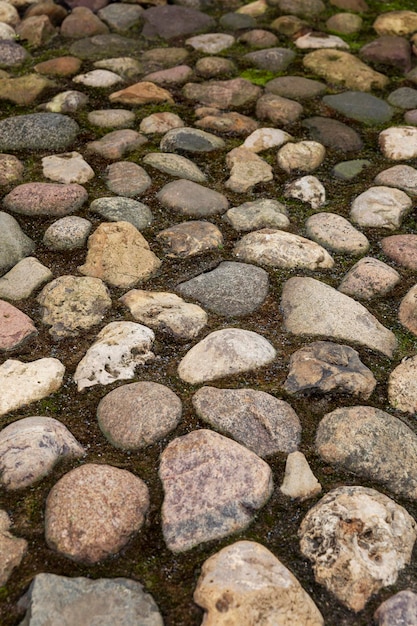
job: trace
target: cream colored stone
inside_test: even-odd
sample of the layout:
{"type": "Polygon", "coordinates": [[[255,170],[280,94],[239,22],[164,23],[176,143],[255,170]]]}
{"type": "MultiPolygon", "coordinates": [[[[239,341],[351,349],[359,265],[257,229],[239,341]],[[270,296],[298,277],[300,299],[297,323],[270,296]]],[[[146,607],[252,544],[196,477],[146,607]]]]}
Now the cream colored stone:
{"type": "Polygon", "coordinates": [[[281,492],[289,497],[303,500],[316,495],[321,492],[322,488],[319,482],[313,473],[304,454],[299,451],[294,451],[289,454],[286,461],[285,473],[283,482],[280,488],[281,492]]]}

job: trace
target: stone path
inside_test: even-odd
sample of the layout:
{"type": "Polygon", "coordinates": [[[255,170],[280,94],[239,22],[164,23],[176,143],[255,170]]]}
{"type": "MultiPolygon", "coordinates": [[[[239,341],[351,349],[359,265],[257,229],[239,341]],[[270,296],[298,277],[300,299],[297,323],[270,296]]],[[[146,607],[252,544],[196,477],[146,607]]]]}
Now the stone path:
{"type": "Polygon", "coordinates": [[[417,13],[415,2],[375,0],[152,0],[124,3],[105,0],[0,0],[0,623],[4,626],[44,626],[48,623],[168,626],[284,624],[362,626],[417,625],[417,427],[416,199],[417,195],[417,13]]]}

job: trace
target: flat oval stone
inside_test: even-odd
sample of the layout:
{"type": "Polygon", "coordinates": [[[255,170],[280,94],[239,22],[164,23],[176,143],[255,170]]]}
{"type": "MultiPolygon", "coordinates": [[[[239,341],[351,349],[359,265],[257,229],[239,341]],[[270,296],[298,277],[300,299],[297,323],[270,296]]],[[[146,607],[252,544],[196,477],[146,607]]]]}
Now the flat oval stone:
{"type": "Polygon", "coordinates": [[[342,85],[351,90],[364,91],[370,91],[375,88],[382,89],[386,87],[389,81],[388,77],[381,73],[375,71],[355,56],[342,50],[334,49],[319,49],[305,55],[303,59],[303,64],[306,69],[323,78],[330,84],[334,83],[342,85]]]}
{"type": "Polygon", "coordinates": [[[14,265],[12,269],[0,278],[0,297],[8,300],[17,301],[30,297],[34,291],[38,289],[42,284],[52,279],[53,276],[51,271],[34,257],[27,257],[14,265]]]}
{"type": "Polygon", "coordinates": [[[57,420],[49,417],[39,416],[32,416],[15,421],[4,428],[0,432],[0,471],[2,484],[8,490],[22,489],[36,482],[51,472],[56,463],[62,458],[78,458],[85,454],[84,449],[65,426],[57,420]]]}
{"type": "Polygon", "coordinates": [[[211,426],[245,446],[262,458],[280,452],[291,452],[297,449],[301,439],[301,426],[298,416],[288,403],[262,391],[250,389],[221,389],[205,386],[198,390],[192,399],[197,415],[211,426]]]}
{"type": "Polygon", "coordinates": [[[122,221],[131,223],[137,230],[142,231],[149,227],[153,221],[153,216],[151,211],[148,206],[138,201],[131,198],[121,197],[102,197],[95,200],[90,204],[89,211],[96,213],[109,222],[120,222],[122,221]]]}
{"type": "Polygon", "coordinates": [[[312,241],[294,234],[283,231],[270,229],[263,229],[246,235],[235,245],[234,254],[237,258],[249,263],[256,263],[272,267],[289,268],[302,268],[314,270],[322,268],[331,268],[334,264],[333,259],[323,247],[312,241]]]}
{"type": "Polygon", "coordinates": [[[323,94],[326,90],[326,86],[322,83],[318,81],[299,76],[280,76],[267,82],[265,86],[265,92],[296,100],[302,100],[315,97],[323,94]]]}
{"type": "Polygon", "coordinates": [[[130,472],[109,465],[85,464],[70,471],[61,478],[50,491],[46,502],[45,513],[45,539],[50,548],[67,557],[78,562],[93,564],[120,551],[134,533],[139,531],[144,522],[144,518],[149,506],[149,497],[148,488],[142,480],[130,472]]]}
{"type": "Polygon", "coordinates": [[[331,35],[326,33],[313,32],[311,32],[296,38],[294,42],[295,46],[300,49],[324,49],[326,48],[349,49],[349,45],[341,38],[335,35],[331,35]]]}
{"type": "Polygon", "coordinates": [[[233,317],[247,315],[259,308],[268,294],[269,278],[266,271],[258,267],[243,263],[230,262],[224,261],[219,266],[210,272],[206,272],[188,281],[178,284],[176,288],[181,295],[198,301],[207,309],[219,315],[233,317]]]}
{"type": "Polygon", "coordinates": [[[115,389],[102,398],[97,408],[97,417],[100,428],[106,438],[116,447],[125,450],[137,450],[142,449],[163,438],[177,426],[181,418],[182,412],[182,404],[180,398],[166,386],[154,382],[142,381],[124,385],[115,389]]]}
{"type": "Polygon", "coordinates": [[[387,123],[393,117],[393,110],[385,101],[370,94],[359,91],[349,91],[339,94],[323,96],[323,102],[329,107],[349,118],[353,119],[368,125],[378,125],[387,123]]]}
{"type": "Polygon", "coordinates": [[[259,120],[263,120],[278,126],[289,124],[297,121],[303,113],[303,106],[294,100],[278,96],[272,93],[266,93],[266,94],[258,98],[256,105],[256,116],[259,120]]]}
{"type": "Polygon", "coordinates": [[[23,343],[37,334],[37,330],[31,319],[21,311],[9,303],[0,299],[0,351],[7,351],[14,350],[22,345],[23,343]]]}
{"type": "Polygon", "coordinates": [[[287,208],[281,203],[272,199],[258,199],[260,200],[250,201],[228,210],[223,217],[224,220],[231,224],[234,229],[238,231],[248,231],[257,230],[265,228],[276,229],[284,229],[288,227],[290,223],[287,215],[288,213],[287,208]]]}
{"type": "MultiPolygon", "coordinates": [[[[160,143],[160,148],[162,152],[194,152],[201,153],[210,152],[224,148],[225,144],[224,140],[210,133],[198,129],[186,127],[170,129],[163,137],[160,143]]],[[[1,122],[0,124],[0,134],[1,132],[1,122]]]]}
{"type": "Polygon", "coordinates": [[[104,109],[102,110],[94,110],[88,113],[88,121],[95,126],[102,128],[130,128],[134,125],[135,119],[135,112],[124,109],[104,109]]]}
{"type": "Polygon", "coordinates": [[[379,260],[371,257],[364,257],[355,264],[344,277],[338,288],[339,291],[356,299],[360,299],[369,300],[373,298],[382,296],[388,293],[398,284],[401,279],[400,274],[393,268],[379,260]]]}
{"type": "Polygon", "coordinates": [[[375,177],[374,181],[376,185],[388,186],[398,188],[412,196],[417,196],[417,170],[411,166],[403,164],[405,165],[397,165],[382,171],[375,177]]]}
{"type": "Polygon", "coordinates": [[[161,240],[167,251],[167,256],[174,258],[182,258],[197,255],[210,250],[217,250],[222,247],[224,242],[221,231],[213,224],[209,222],[194,220],[177,224],[162,231],[157,235],[157,239],[161,240]]]}
{"type": "Polygon", "coordinates": [[[190,180],[199,183],[204,183],[207,177],[206,176],[197,165],[190,160],[182,156],[168,153],[148,153],[143,159],[143,163],[165,173],[184,179],[190,180]]]}
{"type": "Polygon", "coordinates": [[[226,196],[216,191],[189,180],[180,179],[169,183],[162,188],[156,196],[162,205],[175,211],[183,215],[202,218],[222,213],[230,207],[226,196]]]}
{"type": "Polygon", "coordinates": [[[50,249],[55,251],[66,250],[70,250],[84,247],[92,227],[91,221],[77,216],[67,216],[52,223],[45,232],[43,240],[43,244],[50,249]]]}
{"type": "Polygon", "coordinates": [[[0,151],[15,150],[29,150],[29,151],[66,149],[73,143],[79,131],[79,126],[74,120],[67,116],[57,113],[33,113],[33,114],[14,116],[6,118],[0,121],[0,151]]]}
{"type": "Polygon", "coordinates": [[[119,196],[128,197],[134,197],[142,194],[151,186],[151,179],[145,170],[140,166],[135,163],[128,161],[121,161],[109,165],[106,170],[106,185],[108,189],[119,196]]]}
{"type": "Polygon", "coordinates": [[[306,220],[306,234],[310,238],[331,251],[356,255],[366,253],[369,248],[369,242],[365,235],[352,226],[350,222],[340,215],[332,213],[323,213],[314,214],[306,220]]]}
{"type": "Polygon", "coordinates": [[[62,184],[34,182],[19,185],[3,198],[3,203],[5,208],[19,214],[31,216],[47,215],[60,217],[76,211],[86,202],[88,195],[84,187],[78,184],[62,184]]]}
{"type": "Polygon", "coordinates": [[[236,328],[226,328],[211,333],[187,352],[178,366],[178,375],[182,380],[191,384],[198,384],[236,374],[241,372],[250,371],[266,365],[273,361],[276,356],[276,351],[270,342],[261,335],[254,332],[236,328]]]}
{"type": "Polygon", "coordinates": [[[382,252],[392,260],[402,266],[413,270],[417,270],[417,235],[411,234],[406,234],[404,235],[395,235],[383,238],[381,241],[382,252]]]}
{"type": "Polygon", "coordinates": [[[159,474],[164,490],[164,499],[162,507],[162,529],[165,541],[169,549],[174,552],[183,552],[203,542],[224,537],[243,529],[252,521],[255,512],[263,506],[269,498],[273,489],[271,469],[265,462],[252,452],[236,442],[210,430],[198,429],[184,436],[175,438],[162,452],[159,474]],[[223,489],[226,481],[228,488],[223,489]]]}
{"type": "Polygon", "coordinates": [[[344,153],[351,152],[357,152],[361,150],[364,145],[360,136],[356,131],[340,121],[329,118],[316,116],[303,121],[302,125],[307,128],[312,139],[330,149],[337,150],[344,153]]]}
{"type": "Polygon", "coordinates": [[[190,46],[194,49],[207,54],[216,54],[232,46],[235,42],[235,38],[231,35],[220,33],[208,33],[210,34],[197,35],[186,40],[185,44],[190,46]]]}
{"type": "Polygon", "coordinates": [[[400,227],[402,219],[412,208],[412,200],[401,190],[383,186],[371,187],[361,194],[352,202],[350,214],[352,220],[359,225],[365,227],[383,228],[391,230],[394,230],[400,227]]]}
{"type": "Polygon", "coordinates": [[[258,50],[244,55],[243,59],[251,65],[257,68],[276,73],[285,71],[294,59],[296,55],[294,51],[288,48],[272,47],[261,50],[258,50]]]}

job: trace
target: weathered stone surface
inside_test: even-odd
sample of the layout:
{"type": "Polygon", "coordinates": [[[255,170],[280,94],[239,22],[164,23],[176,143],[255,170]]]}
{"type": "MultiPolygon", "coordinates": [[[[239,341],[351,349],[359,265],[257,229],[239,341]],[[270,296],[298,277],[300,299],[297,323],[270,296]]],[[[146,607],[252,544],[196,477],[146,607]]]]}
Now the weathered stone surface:
{"type": "MultiPolygon", "coordinates": [[[[87,154],[96,154],[108,160],[118,160],[130,153],[136,150],[146,143],[147,139],[141,134],[131,129],[123,129],[110,132],[102,137],[98,140],[90,142],[86,144],[86,150],[87,154]]],[[[136,173],[141,172],[142,174],[141,178],[144,183],[147,180],[142,171],[134,167],[136,173]]],[[[129,165],[119,165],[119,167],[128,168],[136,164],[132,163],[129,165]]],[[[120,182],[123,186],[123,176],[121,176],[120,182]]]]}
{"type": "Polygon", "coordinates": [[[165,173],[185,179],[193,181],[197,183],[204,183],[207,177],[197,165],[190,160],[182,156],[168,153],[148,153],[143,159],[143,163],[165,173]]]}
{"type": "Polygon", "coordinates": [[[358,32],[362,29],[363,21],[360,16],[349,13],[337,13],[332,16],[326,21],[326,26],[330,31],[334,31],[340,34],[345,35],[350,35],[358,32]]]}
{"type": "Polygon", "coordinates": [[[119,380],[126,380],[134,377],[136,367],[154,358],[151,348],[155,337],[153,331],[145,326],[131,322],[112,322],[104,327],[98,334],[96,340],[79,363],[74,374],[74,380],[78,386],[78,391],[97,384],[109,384],[119,380]]]}
{"type": "Polygon", "coordinates": [[[90,564],[96,563],[109,556],[117,553],[142,526],[149,503],[148,489],[143,481],[132,473],[109,465],[86,464],[68,472],[54,485],[47,498],[45,512],[45,536],[48,546],[71,559],[90,564]]]}
{"type": "Polygon", "coordinates": [[[272,6],[277,7],[282,14],[287,14],[308,18],[313,18],[317,16],[325,10],[325,6],[322,0],[268,0],[268,3],[272,6]]]}
{"type": "Polygon", "coordinates": [[[18,566],[20,563],[27,550],[27,543],[26,539],[14,537],[9,531],[11,524],[10,518],[5,510],[0,510],[0,551],[2,555],[2,561],[0,567],[0,585],[5,586],[14,568],[18,566]]]}
{"type": "Polygon", "coordinates": [[[262,391],[250,389],[219,389],[212,387],[204,386],[192,398],[193,405],[199,417],[223,434],[234,439],[254,452],[260,457],[264,457],[281,452],[291,452],[297,449],[301,436],[301,426],[298,416],[288,403],[262,391]]]}
{"type": "Polygon", "coordinates": [[[270,165],[255,153],[247,148],[240,147],[234,149],[227,154],[226,159],[226,165],[230,168],[231,172],[230,178],[225,182],[225,187],[237,193],[245,193],[251,190],[257,184],[272,181],[273,177],[272,166],[270,165]]]}
{"type": "Polygon", "coordinates": [[[401,190],[383,186],[371,187],[356,197],[351,206],[350,216],[354,222],[364,227],[385,228],[385,229],[394,230],[400,227],[402,219],[410,210],[412,206],[412,201],[408,195],[401,190]]]}
{"type": "Polygon", "coordinates": [[[417,285],[414,285],[407,293],[402,300],[399,307],[398,316],[401,323],[404,326],[411,332],[415,335],[417,335],[417,285]]]}
{"type": "Polygon", "coordinates": [[[94,171],[84,159],[80,153],[73,151],[73,152],[47,156],[42,158],[43,175],[49,179],[57,182],[66,184],[75,183],[82,184],[87,182],[92,179],[95,175],[94,171]]]}
{"type": "Polygon", "coordinates": [[[256,117],[260,120],[264,120],[278,126],[279,125],[283,125],[290,124],[297,121],[302,114],[303,108],[301,104],[293,100],[275,95],[272,93],[266,93],[266,94],[258,98],[256,105],[256,117]]]}
{"type": "Polygon", "coordinates": [[[323,585],[337,597],[339,601],[355,612],[361,611],[371,596],[385,586],[393,584],[396,580],[399,572],[410,562],[412,550],[416,537],[416,522],[405,509],[383,494],[365,487],[353,486],[334,489],[323,497],[307,514],[301,524],[299,532],[301,552],[311,561],[316,581],[323,585]]]}
{"type": "Polygon", "coordinates": [[[382,171],[375,177],[374,181],[376,185],[379,185],[393,187],[400,189],[408,194],[412,196],[417,196],[417,170],[411,166],[403,164],[405,165],[397,165],[382,171]]]}
{"type": "Polygon", "coordinates": [[[288,198],[295,198],[307,203],[314,209],[316,209],[324,205],[326,198],[326,191],[323,185],[317,177],[311,175],[307,175],[292,182],[285,185],[284,196],[288,198]]]}
{"type": "Polygon", "coordinates": [[[13,155],[7,154],[0,154],[0,186],[6,186],[12,184],[20,180],[24,172],[24,165],[18,158],[13,155]]]}
{"type": "Polygon", "coordinates": [[[94,110],[87,114],[88,120],[91,124],[100,128],[131,128],[135,123],[135,113],[126,109],[103,109],[101,110],[94,110]]]}
{"type": "Polygon", "coordinates": [[[313,240],[324,247],[334,252],[357,255],[367,252],[369,248],[369,241],[365,235],[352,226],[352,224],[342,216],[334,213],[326,213],[322,212],[313,215],[306,220],[306,234],[313,240]]]}
{"type": "Polygon", "coordinates": [[[102,69],[94,69],[92,71],[72,77],[73,82],[84,85],[91,88],[109,88],[124,82],[122,78],[117,74],[108,70],[102,69]]]}
{"type": "Polygon", "coordinates": [[[381,242],[382,250],[386,256],[387,256],[395,262],[402,266],[413,270],[417,269],[417,235],[411,234],[405,234],[403,235],[395,235],[383,238],[381,242]]]}
{"type": "Polygon", "coordinates": [[[181,118],[176,114],[169,112],[161,112],[157,113],[154,113],[144,118],[141,122],[139,128],[142,133],[147,134],[164,134],[173,129],[184,127],[185,124],[181,118]]]}
{"type": "Polygon", "coordinates": [[[390,127],[380,133],[378,141],[381,151],[386,158],[393,160],[406,160],[414,158],[417,156],[417,128],[412,126],[401,126],[397,127],[390,127]]]}
{"type": "Polygon", "coordinates": [[[385,124],[392,118],[394,111],[384,100],[368,93],[364,93],[361,91],[349,91],[338,94],[325,96],[323,98],[324,104],[340,113],[346,117],[363,123],[367,125],[378,125],[385,124]]]}
{"type": "Polygon", "coordinates": [[[209,30],[214,28],[215,24],[214,20],[202,12],[190,7],[184,6],[178,6],[162,5],[147,9],[143,14],[145,22],[142,32],[142,35],[148,38],[160,37],[167,40],[178,37],[191,35],[209,30]]]}
{"type": "Polygon", "coordinates": [[[56,86],[54,82],[44,77],[37,74],[26,74],[16,78],[3,78],[0,82],[0,100],[6,100],[18,105],[28,106],[32,104],[44,94],[47,90],[56,86]]]}
{"type": "Polygon", "coordinates": [[[229,112],[223,112],[212,107],[200,107],[196,110],[196,114],[202,117],[196,122],[196,126],[203,129],[216,132],[230,136],[241,136],[245,137],[259,127],[259,123],[250,117],[233,111],[229,112]]]}
{"type": "Polygon", "coordinates": [[[323,247],[310,240],[294,234],[272,229],[260,229],[262,230],[247,234],[237,243],[234,249],[234,255],[245,262],[252,263],[257,263],[271,267],[316,269],[333,267],[334,262],[332,258],[323,247]]]}
{"type": "Polygon", "coordinates": [[[180,398],[166,386],[154,382],[143,381],[135,383],[126,384],[113,390],[100,401],[97,410],[97,417],[100,428],[105,436],[115,447],[127,450],[137,450],[142,449],[154,443],[167,435],[178,425],[182,414],[182,404],[180,398]]]}
{"type": "Polygon", "coordinates": [[[321,492],[321,486],[317,479],[314,475],[303,453],[298,451],[294,451],[287,456],[284,479],[280,489],[283,494],[296,499],[304,500],[314,496],[321,492]]]}
{"type": "Polygon", "coordinates": [[[361,91],[370,91],[373,89],[382,89],[387,86],[389,80],[387,76],[375,71],[351,54],[341,50],[327,49],[322,49],[311,52],[304,56],[303,63],[306,68],[331,83],[341,84],[349,89],[361,91]]]}
{"type": "Polygon", "coordinates": [[[170,336],[176,339],[191,339],[197,336],[202,329],[207,323],[208,317],[205,311],[197,305],[186,302],[175,294],[167,292],[146,291],[134,289],[128,292],[119,300],[128,307],[135,320],[166,335],[170,336]]]}
{"type": "Polygon", "coordinates": [[[63,21],[61,27],[61,32],[62,36],[74,39],[81,39],[87,37],[91,37],[102,34],[107,34],[109,31],[108,27],[86,6],[75,6],[72,11],[63,21]]]}
{"type": "Polygon", "coordinates": [[[288,133],[280,129],[263,127],[255,130],[247,137],[242,145],[242,147],[257,153],[274,147],[278,148],[287,142],[293,140],[293,137],[288,133]]]}
{"type": "MultiPolygon", "coordinates": [[[[76,90],[67,90],[60,93],[55,96],[49,101],[38,106],[38,108],[45,111],[56,114],[73,114],[86,107],[86,106],[89,101],[88,95],[76,90]]],[[[66,144],[58,147],[61,148],[67,148],[66,144]]],[[[41,126],[40,130],[42,130],[41,126]]]]}
{"type": "Polygon", "coordinates": [[[132,105],[143,105],[151,103],[156,103],[167,102],[173,104],[173,99],[171,93],[167,90],[148,81],[142,81],[118,91],[110,94],[109,99],[111,103],[116,103],[132,105]]]}
{"type": "Polygon", "coordinates": [[[222,247],[224,242],[222,234],[219,228],[210,222],[195,220],[187,222],[178,223],[161,231],[156,238],[161,240],[166,248],[168,257],[180,258],[198,255],[206,251],[212,250],[216,250],[222,247]]]}
{"type": "Polygon", "coordinates": [[[0,300],[0,351],[9,351],[14,350],[19,347],[25,342],[37,334],[37,330],[32,320],[20,310],[7,302],[0,300]]]}
{"type": "Polygon", "coordinates": [[[96,579],[77,577],[67,577],[41,573],[34,577],[28,590],[19,602],[20,606],[26,608],[27,612],[20,626],[36,626],[37,616],[49,615],[53,623],[65,622],[70,623],[74,618],[84,625],[93,624],[98,618],[102,625],[116,623],[120,626],[131,626],[136,623],[145,626],[163,626],[163,620],[151,595],[144,592],[142,585],[136,581],[120,577],[113,579],[96,579]]]}
{"type": "Polygon", "coordinates": [[[335,165],[332,170],[332,175],[336,178],[347,181],[351,180],[358,177],[359,175],[363,173],[363,170],[371,165],[371,161],[367,159],[354,159],[347,161],[343,161],[335,165]]]}
{"type": "Polygon", "coordinates": [[[44,149],[49,150],[67,149],[75,139],[79,131],[79,127],[77,123],[69,117],[58,113],[34,113],[32,114],[8,117],[0,121],[0,151],[15,150],[23,150],[36,151],[44,149]]]}
{"type": "Polygon", "coordinates": [[[313,141],[302,141],[295,143],[287,143],[277,152],[277,162],[279,167],[288,173],[295,171],[304,172],[311,172],[318,168],[324,160],[326,153],[325,147],[320,143],[313,141]]]}
{"type": "Polygon", "coordinates": [[[179,85],[182,85],[192,79],[193,75],[193,69],[188,65],[181,65],[166,69],[152,72],[143,77],[144,81],[147,81],[162,85],[175,87],[179,85]]]}
{"type": "Polygon", "coordinates": [[[280,76],[267,82],[265,86],[265,91],[268,93],[273,93],[280,96],[297,100],[302,100],[315,97],[323,94],[326,90],[326,86],[322,83],[318,81],[299,76],[280,76]]]}
{"type": "Polygon", "coordinates": [[[285,71],[290,64],[295,58],[295,52],[288,48],[274,47],[270,47],[262,50],[258,50],[244,55],[243,57],[244,61],[257,68],[262,69],[276,73],[285,71]]]}
{"type": "Polygon", "coordinates": [[[263,336],[254,332],[236,328],[226,328],[211,333],[187,352],[181,361],[178,368],[178,374],[182,380],[191,384],[202,383],[258,368],[267,365],[276,358],[276,350],[263,336]]]}
{"type": "Polygon", "coordinates": [[[377,17],[373,25],[374,28],[378,35],[386,35],[399,36],[410,35],[417,30],[417,12],[406,10],[400,10],[398,11],[390,11],[383,13],[377,17]]]}
{"type": "Polygon", "coordinates": [[[183,87],[183,94],[185,98],[199,104],[220,109],[234,109],[238,110],[253,105],[262,93],[261,88],[247,80],[242,78],[237,78],[225,81],[211,81],[200,83],[189,83],[183,87]]]}
{"type": "Polygon", "coordinates": [[[311,139],[330,149],[345,153],[350,152],[357,152],[361,150],[363,146],[362,140],[359,134],[353,129],[346,124],[332,118],[315,116],[302,121],[302,125],[308,129],[311,139]]]}
{"type": "Polygon", "coordinates": [[[284,328],[294,334],[304,336],[324,336],[330,339],[336,339],[366,346],[391,358],[397,346],[397,341],[395,335],[381,324],[365,307],[349,297],[342,294],[328,285],[309,277],[295,277],[288,280],[284,285],[281,301],[281,308],[284,318],[284,328]]]}
{"type": "Polygon", "coordinates": [[[6,489],[13,490],[26,487],[36,482],[49,473],[60,459],[65,457],[76,458],[84,455],[84,449],[64,425],[54,418],[39,416],[34,416],[17,420],[0,431],[0,466],[1,482],[6,489]]]}
{"type": "Polygon", "coordinates": [[[52,279],[52,273],[48,268],[43,265],[34,257],[27,257],[20,261],[8,272],[0,278],[0,297],[9,300],[20,300],[30,297],[33,292],[44,283],[52,279]]]}
{"type": "Polygon", "coordinates": [[[248,231],[257,230],[265,228],[276,229],[284,229],[288,227],[290,223],[287,215],[288,213],[287,208],[281,203],[272,199],[262,199],[246,202],[238,206],[228,210],[222,218],[231,224],[236,231],[248,231]]]}
{"type": "Polygon", "coordinates": [[[119,161],[109,165],[106,170],[106,185],[110,191],[119,196],[128,197],[134,197],[143,194],[151,185],[151,179],[145,170],[140,166],[135,163],[128,161],[119,161]]]}
{"type": "Polygon", "coordinates": [[[100,322],[112,304],[108,289],[99,278],[68,276],[59,277],[46,285],[37,298],[41,308],[41,318],[43,323],[51,327],[48,331],[54,339],[78,335],[82,331],[90,328],[100,322]]]}
{"type": "Polygon", "coordinates": [[[246,624],[276,623],[285,626],[300,624],[304,626],[322,626],[324,622],[319,610],[294,576],[267,548],[258,543],[247,541],[240,541],[222,549],[203,563],[202,569],[194,594],[194,601],[205,610],[204,623],[208,626],[220,626],[246,624]]]}
{"type": "Polygon", "coordinates": [[[404,72],[408,72],[412,68],[411,57],[411,50],[410,45],[406,38],[393,35],[384,35],[367,44],[360,49],[360,56],[367,62],[385,65],[396,68],[404,72]]]}
{"type": "Polygon", "coordinates": [[[376,385],[376,381],[371,371],[363,365],[357,352],[350,347],[326,341],[318,341],[310,344],[293,353],[290,360],[288,376],[284,384],[284,388],[287,393],[293,394],[301,392],[319,391],[325,393],[335,392],[344,393],[366,399],[371,395],[376,385]]]}
{"type": "Polygon", "coordinates": [[[177,289],[181,295],[197,300],[207,309],[217,314],[232,317],[246,315],[256,310],[263,302],[268,294],[269,278],[266,271],[253,265],[225,261],[212,271],[203,273],[190,280],[177,285],[177,289]]]}
{"type": "Polygon", "coordinates": [[[114,222],[118,222],[122,221],[131,223],[139,231],[144,230],[150,226],[153,221],[153,216],[151,211],[148,206],[138,201],[131,198],[117,196],[115,197],[104,197],[98,198],[91,203],[89,209],[92,213],[97,213],[107,221],[114,222]]]}
{"type": "Polygon", "coordinates": [[[127,222],[117,222],[113,223],[102,223],[88,239],[88,252],[85,264],[78,268],[82,274],[99,278],[113,286],[124,288],[131,288],[139,282],[147,280],[160,266],[161,262],[150,249],[146,240],[133,225],[127,222]]]}
{"type": "Polygon", "coordinates": [[[408,626],[417,626],[417,594],[410,590],[403,590],[392,596],[378,607],[374,614],[374,619],[378,626],[401,626],[402,623],[408,626]]]}
{"type": "Polygon", "coordinates": [[[208,217],[225,211],[230,207],[226,196],[214,190],[189,180],[180,179],[169,183],[160,190],[156,196],[162,205],[184,215],[195,217],[208,217]]]}
{"type": "MultiPolygon", "coordinates": [[[[160,148],[162,152],[180,152],[203,153],[210,152],[221,149],[225,147],[225,143],[223,139],[205,131],[195,128],[184,127],[180,128],[174,128],[168,131],[163,137],[160,144],[160,148]]],[[[1,124],[0,129],[1,132],[1,124]]]]}
{"type": "Polygon", "coordinates": [[[353,297],[359,299],[369,300],[373,298],[385,295],[395,287],[401,279],[400,274],[393,268],[379,260],[371,257],[364,257],[357,262],[349,271],[345,276],[337,289],[345,294],[353,297]]]}
{"type": "Polygon", "coordinates": [[[6,209],[22,215],[40,215],[63,216],[76,211],[86,202],[88,195],[84,187],[77,184],[67,184],[69,185],[50,183],[32,182],[19,185],[3,198],[3,203],[6,209]]]}
{"type": "Polygon", "coordinates": [[[227,536],[244,528],[251,522],[254,512],[261,508],[271,495],[273,487],[271,469],[263,460],[243,446],[217,433],[204,429],[200,429],[173,440],[162,453],[159,474],[164,490],[164,501],[162,507],[162,529],[167,547],[174,552],[182,552],[202,543],[227,536]],[[225,482],[229,488],[224,489],[225,482]]]}
{"type": "Polygon", "coordinates": [[[417,365],[417,357],[414,356],[403,359],[401,363],[390,373],[388,383],[388,396],[390,404],[395,408],[414,415],[417,411],[417,387],[416,383],[417,365]]]}
{"type": "Polygon", "coordinates": [[[45,358],[26,363],[13,359],[6,360],[0,367],[0,387],[2,391],[0,398],[0,416],[48,396],[59,389],[62,385],[65,368],[63,364],[56,358],[45,358]]]}
{"type": "Polygon", "coordinates": [[[312,32],[297,37],[294,42],[296,47],[302,49],[324,49],[326,48],[349,49],[349,45],[341,38],[335,35],[331,35],[326,33],[321,33],[312,31],[312,32]]]}
{"type": "Polygon", "coordinates": [[[316,448],[322,459],[356,475],[383,485],[393,493],[412,499],[417,499],[417,437],[403,421],[379,409],[366,406],[342,407],[324,416],[317,429],[316,448]]]}
{"type": "Polygon", "coordinates": [[[91,221],[77,216],[66,216],[56,221],[47,228],[43,238],[43,244],[48,248],[55,251],[70,250],[84,247],[92,227],[91,221]]]}

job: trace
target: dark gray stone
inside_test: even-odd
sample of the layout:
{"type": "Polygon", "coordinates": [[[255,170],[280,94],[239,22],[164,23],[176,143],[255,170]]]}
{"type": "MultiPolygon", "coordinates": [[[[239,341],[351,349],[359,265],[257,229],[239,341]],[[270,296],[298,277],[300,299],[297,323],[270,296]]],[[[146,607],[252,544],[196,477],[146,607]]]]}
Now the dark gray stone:
{"type": "Polygon", "coordinates": [[[92,202],[89,208],[91,212],[96,213],[102,217],[107,221],[112,221],[116,222],[123,221],[129,222],[135,226],[139,231],[143,230],[150,226],[153,221],[153,216],[148,206],[140,202],[130,198],[124,197],[103,197],[97,199],[92,202]]]}
{"type": "Polygon", "coordinates": [[[417,90],[409,87],[402,87],[395,90],[389,94],[387,100],[390,105],[403,109],[417,109],[417,90]]]}
{"type": "Polygon", "coordinates": [[[324,145],[325,147],[339,151],[344,153],[349,152],[357,152],[361,150],[363,146],[361,138],[357,132],[345,124],[334,119],[323,117],[313,117],[303,121],[302,125],[309,130],[309,134],[312,139],[324,145]]]}
{"type": "Polygon", "coordinates": [[[46,149],[51,150],[66,149],[75,139],[79,130],[79,126],[74,120],[67,116],[56,113],[36,113],[32,114],[9,117],[0,121],[0,151],[15,150],[28,150],[33,151],[46,149]]]}
{"type": "Polygon", "coordinates": [[[98,60],[102,59],[136,55],[140,58],[141,52],[141,43],[137,40],[124,37],[115,33],[108,34],[96,35],[90,38],[81,39],[74,42],[69,49],[70,54],[85,60],[98,60]]]}
{"type": "Polygon", "coordinates": [[[249,264],[225,261],[212,271],[200,275],[177,286],[177,290],[182,296],[194,299],[201,303],[203,307],[219,315],[231,317],[248,315],[257,309],[264,301],[268,293],[269,280],[267,272],[261,268],[249,264]]]}
{"type": "Polygon", "coordinates": [[[164,5],[166,6],[157,6],[146,10],[143,14],[145,22],[142,32],[142,35],[149,38],[160,37],[167,40],[173,38],[205,32],[215,27],[215,21],[205,14],[197,10],[187,7],[164,5]]]}
{"type": "Polygon", "coordinates": [[[256,20],[251,15],[240,14],[236,12],[230,12],[222,15],[219,21],[220,26],[224,29],[234,31],[242,29],[255,28],[256,26],[256,20]]]}
{"type": "Polygon", "coordinates": [[[267,0],[267,4],[274,7],[277,7],[283,15],[289,14],[301,17],[311,18],[317,16],[325,10],[325,6],[322,0],[267,0]]]}
{"type": "Polygon", "coordinates": [[[347,117],[368,125],[377,125],[384,124],[392,118],[393,114],[393,110],[385,101],[370,94],[359,91],[349,91],[334,95],[324,96],[322,100],[326,105],[347,117]]]}
{"type": "Polygon", "coordinates": [[[160,143],[160,149],[164,152],[195,152],[200,153],[209,152],[221,149],[225,147],[225,142],[220,138],[210,133],[190,127],[174,128],[167,132],[163,137],[160,143]]]}
{"type": "Polygon", "coordinates": [[[0,275],[4,274],[15,265],[23,258],[29,256],[35,249],[35,243],[22,231],[18,222],[10,215],[4,212],[0,212],[0,275]]]}

